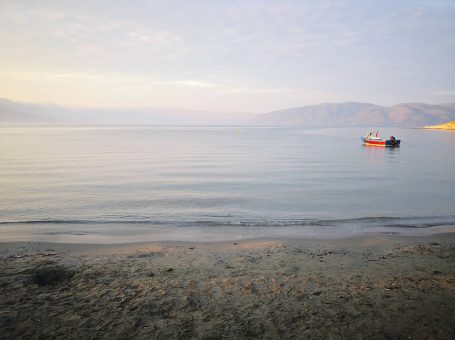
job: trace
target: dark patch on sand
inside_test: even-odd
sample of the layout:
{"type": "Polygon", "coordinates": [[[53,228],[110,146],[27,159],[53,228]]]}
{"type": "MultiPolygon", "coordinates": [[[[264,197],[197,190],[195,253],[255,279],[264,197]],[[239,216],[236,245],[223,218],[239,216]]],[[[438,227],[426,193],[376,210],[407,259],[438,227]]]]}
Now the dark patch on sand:
{"type": "Polygon", "coordinates": [[[42,286],[57,285],[69,280],[75,275],[75,271],[69,269],[63,266],[52,264],[47,264],[37,268],[32,271],[31,279],[30,281],[35,284],[42,286]]]}

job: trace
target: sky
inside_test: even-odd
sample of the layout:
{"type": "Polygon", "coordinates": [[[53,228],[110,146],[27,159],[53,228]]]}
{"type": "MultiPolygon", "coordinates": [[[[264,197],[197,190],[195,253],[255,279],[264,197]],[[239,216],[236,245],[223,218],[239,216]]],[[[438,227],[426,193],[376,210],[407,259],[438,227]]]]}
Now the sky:
{"type": "Polygon", "coordinates": [[[445,103],[455,101],[455,0],[363,1],[175,0],[90,1],[0,0],[0,97],[20,101],[82,107],[126,108],[131,107],[178,107],[191,109],[258,113],[326,102],[358,101],[386,105],[407,102],[445,103]]]}

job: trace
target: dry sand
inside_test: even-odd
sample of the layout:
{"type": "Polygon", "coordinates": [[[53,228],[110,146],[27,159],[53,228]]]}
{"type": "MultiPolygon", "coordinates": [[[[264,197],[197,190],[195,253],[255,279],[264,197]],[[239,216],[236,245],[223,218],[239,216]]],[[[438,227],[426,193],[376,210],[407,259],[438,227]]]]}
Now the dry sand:
{"type": "Polygon", "coordinates": [[[336,240],[253,240],[236,243],[157,243],[108,246],[31,243],[0,243],[0,337],[7,339],[29,338],[36,339],[60,338],[107,339],[151,338],[164,339],[191,338],[214,339],[228,338],[287,339],[455,339],[455,233],[425,238],[407,238],[396,236],[373,236],[336,240]]]}

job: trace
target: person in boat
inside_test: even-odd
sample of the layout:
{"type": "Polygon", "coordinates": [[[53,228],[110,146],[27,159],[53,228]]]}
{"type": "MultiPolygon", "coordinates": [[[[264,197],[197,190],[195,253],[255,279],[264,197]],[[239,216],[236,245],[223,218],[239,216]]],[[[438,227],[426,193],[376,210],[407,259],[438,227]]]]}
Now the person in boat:
{"type": "Polygon", "coordinates": [[[397,145],[397,144],[396,140],[394,136],[390,136],[390,140],[392,144],[393,147],[396,147],[397,145]]]}

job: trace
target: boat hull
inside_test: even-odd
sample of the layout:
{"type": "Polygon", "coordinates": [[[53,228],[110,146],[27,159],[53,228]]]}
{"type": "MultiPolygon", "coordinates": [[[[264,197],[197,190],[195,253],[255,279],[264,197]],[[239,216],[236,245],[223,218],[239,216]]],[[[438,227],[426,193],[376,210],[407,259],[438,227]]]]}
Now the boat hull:
{"type": "Polygon", "coordinates": [[[369,146],[388,147],[400,147],[400,140],[395,140],[394,142],[391,140],[373,140],[362,137],[362,141],[364,142],[364,145],[369,146]]]}

